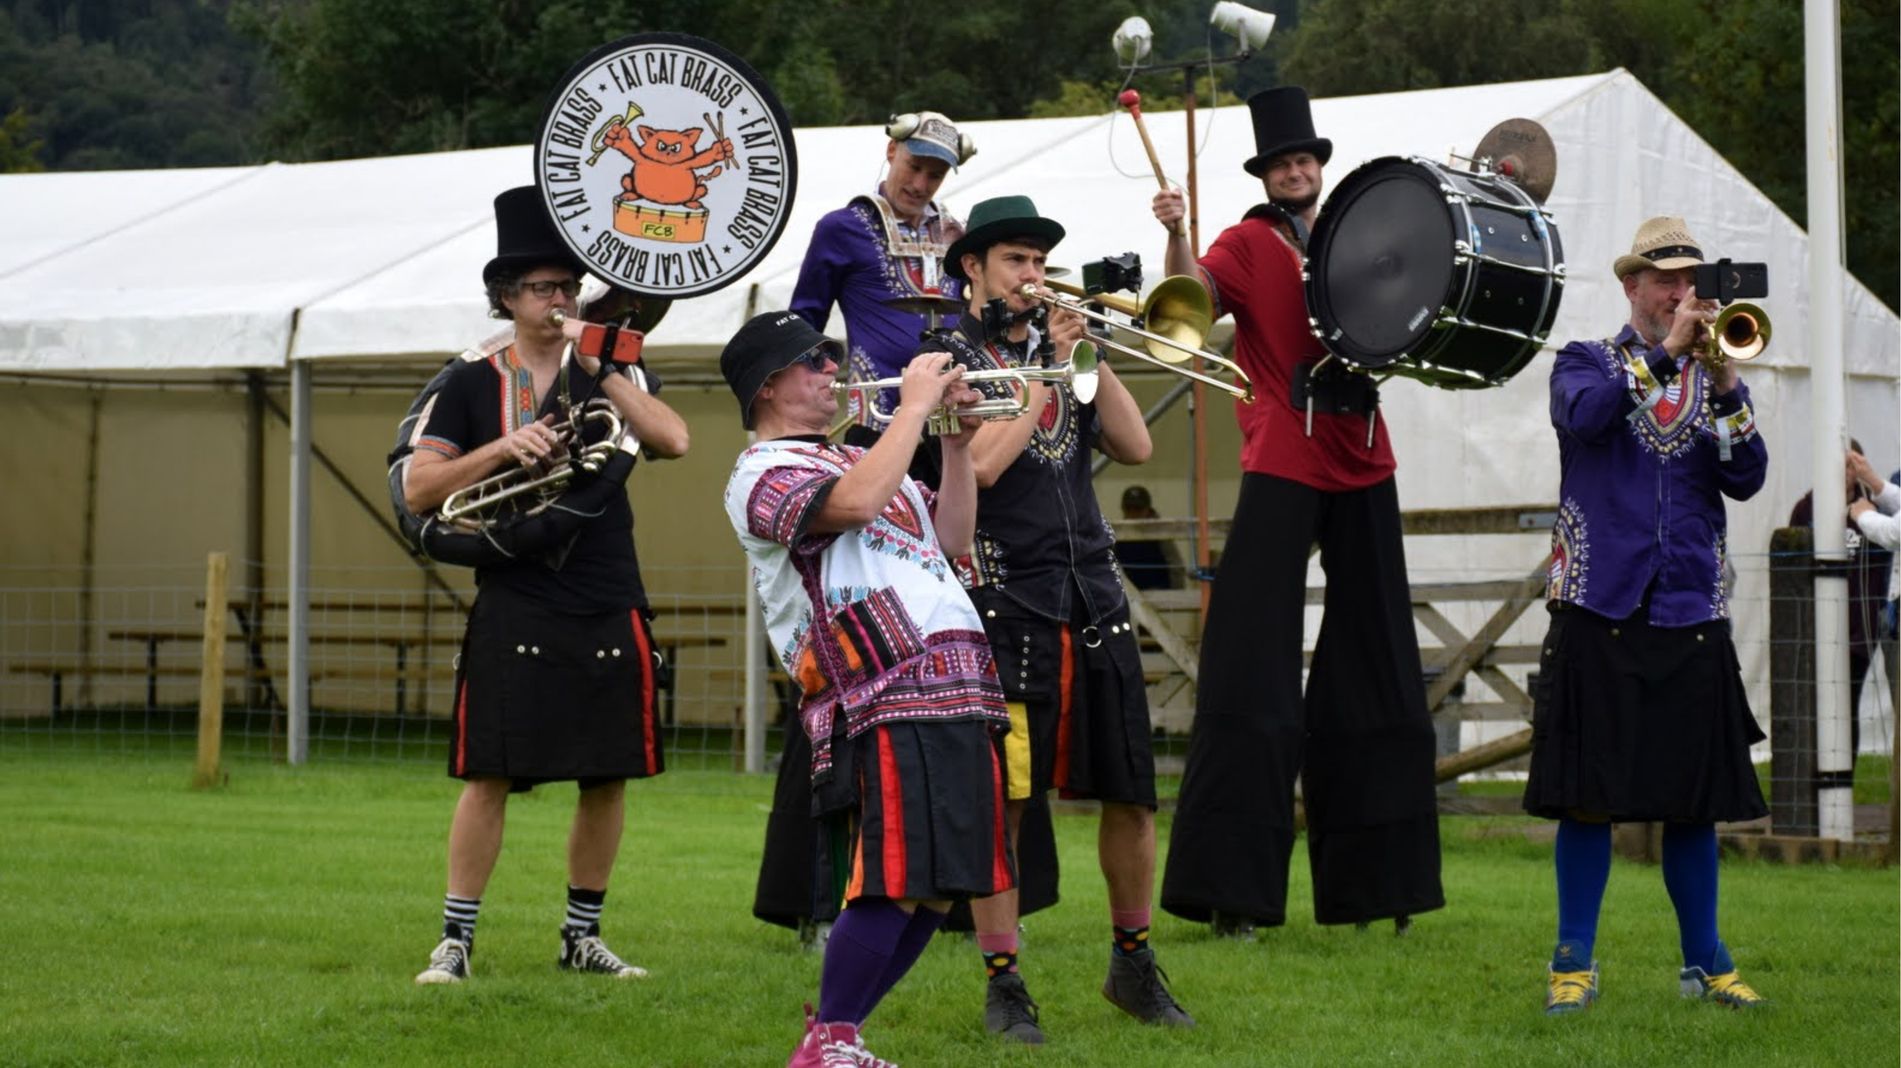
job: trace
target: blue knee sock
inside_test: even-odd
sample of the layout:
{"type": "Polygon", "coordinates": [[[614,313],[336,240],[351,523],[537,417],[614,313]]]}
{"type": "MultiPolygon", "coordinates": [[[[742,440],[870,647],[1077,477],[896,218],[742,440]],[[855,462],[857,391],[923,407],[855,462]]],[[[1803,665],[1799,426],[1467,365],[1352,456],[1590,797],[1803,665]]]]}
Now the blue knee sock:
{"type": "Polygon", "coordinates": [[[864,1008],[864,1017],[868,1018],[885,996],[912,967],[943,923],[945,918],[943,914],[920,905],[913,911],[909,923],[902,933],[889,961],[864,1008]]]}
{"type": "Polygon", "coordinates": [[[1611,857],[1611,823],[1585,823],[1567,818],[1560,821],[1556,839],[1555,858],[1558,899],[1558,948],[1554,954],[1553,969],[1560,971],[1581,971],[1589,968],[1594,958],[1594,942],[1602,900],[1609,874],[1611,857]]]}
{"type": "Polygon", "coordinates": [[[840,913],[828,938],[822,974],[818,1016],[819,1022],[861,1024],[874,1004],[881,982],[913,917],[888,899],[855,902],[840,913]]]}
{"type": "Polygon", "coordinates": [[[1678,918],[1681,948],[1685,967],[1702,967],[1707,974],[1720,974],[1715,970],[1718,947],[1717,913],[1718,899],[1718,850],[1713,824],[1666,824],[1662,841],[1662,864],[1665,884],[1678,918]]]}

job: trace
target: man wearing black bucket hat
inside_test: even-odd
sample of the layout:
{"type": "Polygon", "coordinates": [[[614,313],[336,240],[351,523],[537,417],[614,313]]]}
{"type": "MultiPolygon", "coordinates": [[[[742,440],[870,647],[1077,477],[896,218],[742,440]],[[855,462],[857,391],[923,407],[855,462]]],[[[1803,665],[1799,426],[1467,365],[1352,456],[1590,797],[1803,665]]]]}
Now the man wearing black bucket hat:
{"type": "MultiPolygon", "coordinates": [[[[480,899],[499,853],[508,796],[543,782],[576,780],[581,788],[568,849],[568,902],[559,966],[628,979],[646,976],[605,947],[598,922],[624,825],[624,780],[658,774],[663,767],[655,711],[651,633],[632,536],[633,516],[625,494],[617,493],[564,544],[533,556],[477,567],[478,592],[457,664],[449,771],[465,782],[451,826],[443,935],[417,983],[455,983],[467,978],[480,899]]],[[[427,515],[457,490],[512,467],[538,472],[561,460],[564,444],[553,429],[571,404],[597,391],[611,402],[648,452],[659,457],[683,456],[689,441],[683,420],[628,373],[605,370],[589,356],[566,359],[567,343],[551,312],[574,317],[582,266],[556,233],[534,186],[505,191],[495,199],[498,253],[482,271],[493,314],[514,321],[515,341],[486,360],[459,362],[419,420],[403,492],[410,512],[427,515]]]]}
{"type": "Polygon", "coordinates": [[[858,1030],[877,1004],[917,960],[953,900],[995,894],[1014,885],[1000,808],[1003,785],[992,738],[1007,720],[997,670],[977,614],[949,562],[969,551],[977,498],[969,444],[976,420],[941,440],[942,480],[935,494],[906,473],[932,411],[978,400],[947,355],[921,354],[906,366],[890,431],[869,449],[825,439],[839,405],[833,387],[842,347],[788,310],[757,315],[737,332],[721,354],[721,369],[758,441],[740,454],[725,492],[725,512],[747,554],[773,649],[802,692],[800,719],[814,750],[808,787],[813,812],[848,822],[850,845],[839,853],[845,905],[826,944],[819,1005],[788,1065],[884,1064],[865,1051],[858,1030]]]}
{"type": "Polygon", "coordinates": [[[1171,231],[1166,259],[1170,273],[1198,275],[1235,324],[1235,360],[1250,375],[1260,399],[1236,408],[1243,436],[1241,490],[1204,623],[1196,713],[1162,890],[1163,908],[1240,938],[1285,920],[1288,865],[1295,838],[1293,780],[1301,780],[1318,923],[1360,923],[1391,916],[1402,931],[1411,915],[1443,906],[1434,784],[1434,733],[1427,710],[1404,555],[1391,449],[1370,378],[1341,374],[1309,327],[1302,282],[1303,244],[1315,215],[1332,143],[1316,135],[1306,91],[1292,86],[1267,90],[1249,99],[1257,151],[1243,166],[1262,181],[1269,200],[1222,233],[1198,263],[1174,226],[1184,214],[1180,192],[1163,192],[1152,201],[1155,218],[1171,231]],[[1302,654],[1307,560],[1317,541],[1327,584],[1323,619],[1304,695],[1302,654]]]}
{"type": "MultiPolygon", "coordinates": [[[[1194,1021],[1171,997],[1148,940],[1154,869],[1154,778],[1149,716],[1139,652],[1109,532],[1094,495],[1091,458],[1096,450],[1125,465],[1145,462],[1153,449],[1140,409],[1114,372],[1102,366],[1093,404],[1081,404],[1069,386],[1032,380],[987,391],[1020,393],[1023,410],[1014,418],[985,423],[970,448],[980,491],[972,552],[957,565],[999,658],[1012,721],[1003,746],[1007,804],[1014,843],[1030,802],[1054,787],[1066,797],[1100,799],[1099,859],[1109,890],[1113,937],[1105,997],[1143,1022],[1192,1027],[1194,1021]]],[[[1030,320],[1043,305],[1020,290],[1043,283],[1048,252],[1065,236],[1062,225],[1039,214],[1029,197],[1005,195],[975,204],[966,233],[947,250],[947,271],[966,285],[967,308],[956,328],[925,341],[924,350],[948,352],[976,371],[1036,366],[1041,333],[1030,320]]],[[[1013,891],[970,905],[987,973],[986,1028],[1014,1040],[1036,1044],[1044,1040],[1036,1007],[1018,967],[1019,896],[1013,891]]],[[[1050,356],[1064,362],[1083,335],[1081,317],[1066,309],[1048,316],[1050,356]]]]}

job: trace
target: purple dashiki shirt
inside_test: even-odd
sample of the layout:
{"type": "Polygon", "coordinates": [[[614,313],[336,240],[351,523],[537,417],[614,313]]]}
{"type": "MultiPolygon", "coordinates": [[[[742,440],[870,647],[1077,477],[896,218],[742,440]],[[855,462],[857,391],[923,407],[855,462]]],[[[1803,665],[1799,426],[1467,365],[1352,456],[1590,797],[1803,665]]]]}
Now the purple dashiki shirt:
{"type": "Polygon", "coordinates": [[[820,218],[808,247],[789,308],[822,332],[835,302],[845,318],[849,369],[855,379],[898,377],[915,352],[926,323],[923,315],[895,310],[885,303],[892,298],[914,296],[934,289],[951,298],[962,298],[961,285],[942,271],[942,250],[963,233],[960,223],[930,204],[921,226],[911,227],[892,215],[889,231],[875,196],[863,196],[820,218]]]}
{"type": "Polygon", "coordinates": [[[1560,510],[1554,532],[1547,596],[1615,620],[1631,616],[1648,596],[1650,624],[1660,627],[1681,627],[1729,617],[1724,496],[1747,501],[1764,485],[1769,455],[1755,425],[1745,384],[1724,396],[1711,397],[1709,373],[1695,359],[1671,357],[1661,346],[1650,346],[1628,325],[1611,340],[1572,341],[1557,354],[1550,377],[1550,414],[1559,442],[1561,462],[1560,510]]]}

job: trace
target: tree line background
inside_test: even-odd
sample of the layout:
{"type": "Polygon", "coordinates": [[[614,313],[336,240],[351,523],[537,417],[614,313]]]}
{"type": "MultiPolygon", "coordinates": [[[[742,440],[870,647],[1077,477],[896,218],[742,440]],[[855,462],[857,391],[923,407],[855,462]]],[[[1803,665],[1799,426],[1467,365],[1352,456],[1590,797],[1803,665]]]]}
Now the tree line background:
{"type": "MultiPolygon", "coordinates": [[[[926,106],[969,120],[1101,113],[1122,81],[1107,41],[1123,17],[1142,13],[1157,30],[1156,59],[1173,60],[1232,50],[1206,29],[1207,0],[1104,0],[1027,5],[1017,0],[969,0],[938,6],[903,0],[130,0],[0,0],[0,171],[128,169],[317,160],[516,144],[531,140],[552,85],[584,52],[611,38],[642,30],[683,29],[718,41],[750,62],[778,91],[796,126],[862,123],[926,106]]],[[[1256,0],[1279,19],[1266,52],[1219,74],[1223,103],[1274,84],[1301,84],[1320,97],[1561,76],[1626,67],[1798,222],[1805,219],[1802,5],[1794,0],[1256,0]]],[[[1901,0],[1840,0],[1848,264],[1890,307],[1901,308],[1901,220],[1897,217],[1901,96],[1901,0]]],[[[1151,111],[1180,106],[1180,77],[1150,76],[1137,82],[1151,111]]]]}

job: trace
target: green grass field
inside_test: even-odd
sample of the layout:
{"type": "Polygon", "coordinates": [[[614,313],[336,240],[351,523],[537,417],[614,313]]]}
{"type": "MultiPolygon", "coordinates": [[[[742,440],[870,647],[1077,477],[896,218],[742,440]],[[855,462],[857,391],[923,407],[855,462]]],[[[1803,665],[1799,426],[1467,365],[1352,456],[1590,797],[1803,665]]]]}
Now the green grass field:
{"type": "MultiPolygon", "coordinates": [[[[187,791],[188,764],[0,750],[0,948],[0,1064],[450,1064],[781,1065],[800,1035],[800,1003],[816,997],[818,962],[786,931],[754,922],[748,911],[770,781],[718,772],[675,772],[630,790],[631,821],[605,919],[610,942],[654,978],[627,984],[562,974],[553,967],[572,788],[544,788],[512,804],[506,849],[485,899],[473,981],[453,989],[411,984],[437,934],[446,828],[455,785],[422,764],[289,768],[238,762],[222,791],[187,791]]],[[[1023,963],[1051,1041],[1040,1049],[1001,1047],[981,1030],[981,962],[967,941],[942,936],[868,1024],[872,1049],[905,1065],[1602,1064],[1894,1064],[1897,1050],[1897,878],[1894,870],[1724,864],[1722,926],[1746,977],[1778,1004],[1747,1016],[1677,998],[1675,923],[1656,868],[1617,862],[1599,940],[1604,998],[1585,1016],[1548,1021],[1539,1013],[1555,908],[1547,846],[1526,841],[1515,818],[1444,820],[1446,910],[1421,917],[1408,935],[1314,926],[1303,874],[1291,889],[1293,922],[1251,944],[1211,941],[1202,928],[1158,914],[1154,939],[1180,999],[1202,1022],[1193,1033],[1148,1030],[1122,1017],[1098,995],[1108,949],[1106,903],[1093,858],[1093,818],[1066,811],[1057,818],[1066,878],[1062,905],[1028,919],[1023,963]]]]}

